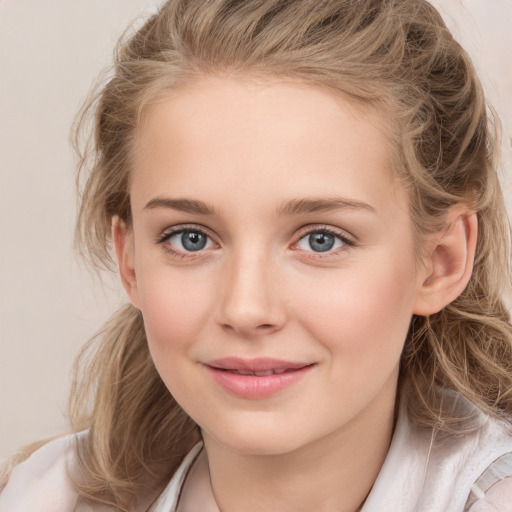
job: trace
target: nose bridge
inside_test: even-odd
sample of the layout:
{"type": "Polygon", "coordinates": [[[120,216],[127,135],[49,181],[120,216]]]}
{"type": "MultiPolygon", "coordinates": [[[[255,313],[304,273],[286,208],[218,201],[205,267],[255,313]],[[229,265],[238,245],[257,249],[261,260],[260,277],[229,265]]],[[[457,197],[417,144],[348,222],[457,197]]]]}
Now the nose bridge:
{"type": "Polygon", "coordinates": [[[225,263],[222,300],[219,305],[220,311],[219,321],[225,327],[245,336],[278,330],[282,326],[283,318],[282,309],[278,303],[278,298],[275,292],[275,278],[278,271],[275,266],[271,253],[251,243],[251,245],[235,249],[225,263]]]}

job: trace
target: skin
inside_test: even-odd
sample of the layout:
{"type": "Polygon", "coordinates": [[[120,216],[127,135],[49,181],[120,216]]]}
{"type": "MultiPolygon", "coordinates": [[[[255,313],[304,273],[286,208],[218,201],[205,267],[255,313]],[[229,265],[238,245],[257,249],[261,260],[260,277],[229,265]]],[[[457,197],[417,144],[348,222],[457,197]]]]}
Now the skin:
{"type": "Polygon", "coordinates": [[[133,223],[130,229],[114,218],[113,231],[122,278],[131,300],[143,313],[150,351],[160,375],[174,397],[202,429],[213,491],[221,511],[357,511],[374,483],[387,452],[393,431],[399,362],[412,314],[433,314],[460,293],[470,276],[477,221],[463,208],[449,213],[446,229],[428,242],[425,262],[416,261],[407,196],[391,169],[392,150],[379,116],[320,89],[297,83],[273,80],[263,82],[209,77],[154,104],[139,130],[130,189],[133,223]],[[230,355],[243,358],[270,357],[313,365],[301,380],[269,398],[247,399],[232,395],[214,381],[204,364],[230,355]],[[181,234],[170,233],[184,228],[209,235],[205,249],[189,252],[181,244],[181,234]],[[334,249],[320,253],[313,251],[308,234],[327,230],[335,237],[334,249]],[[328,201],[330,206],[306,212],[293,207],[300,200],[328,201]],[[170,203],[168,199],[199,201],[213,212],[182,211],[192,203],[170,203]]]}

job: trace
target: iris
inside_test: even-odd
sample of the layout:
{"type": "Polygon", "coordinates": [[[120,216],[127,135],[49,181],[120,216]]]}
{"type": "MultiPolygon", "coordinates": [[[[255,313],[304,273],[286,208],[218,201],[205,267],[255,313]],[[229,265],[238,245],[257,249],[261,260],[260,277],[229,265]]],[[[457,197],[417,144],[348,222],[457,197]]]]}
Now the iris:
{"type": "Polygon", "coordinates": [[[335,238],[333,235],[326,233],[311,233],[308,240],[311,248],[316,252],[325,252],[331,250],[334,246],[335,242],[335,238]]]}
{"type": "Polygon", "coordinates": [[[181,238],[181,242],[184,248],[188,251],[198,251],[206,247],[207,241],[207,236],[199,232],[190,231],[182,232],[181,238]]]}

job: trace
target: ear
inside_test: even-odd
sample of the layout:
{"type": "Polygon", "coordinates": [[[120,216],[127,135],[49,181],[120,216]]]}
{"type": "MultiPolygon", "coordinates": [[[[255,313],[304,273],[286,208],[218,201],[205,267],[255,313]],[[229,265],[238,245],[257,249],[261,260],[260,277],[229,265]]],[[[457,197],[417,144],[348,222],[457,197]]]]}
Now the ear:
{"type": "Polygon", "coordinates": [[[132,303],[136,308],[140,309],[135,268],[135,262],[133,236],[132,230],[127,227],[125,222],[115,215],[111,220],[112,239],[114,244],[121,280],[126,291],[132,303]]]}
{"type": "Polygon", "coordinates": [[[477,216],[474,212],[463,210],[459,205],[450,209],[444,229],[431,240],[431,247],[428,255],[424,260],[424,271],[423,280],[416,302],[414,311],[415,315],[426,316],[434,314],[453,301],[464,291],[470,279],[473,270],[478,228],[477,216]]]}

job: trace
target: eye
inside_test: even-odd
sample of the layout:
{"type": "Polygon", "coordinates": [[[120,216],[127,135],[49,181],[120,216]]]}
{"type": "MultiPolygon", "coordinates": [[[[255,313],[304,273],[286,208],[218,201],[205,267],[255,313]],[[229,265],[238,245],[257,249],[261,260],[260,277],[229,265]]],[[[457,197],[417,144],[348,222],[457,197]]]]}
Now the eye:
{"type": "Polygon", "coordinates": [[[196,229],[180,229],[177,231],[173,231],[164,235],[160,241],[160,243],[165,244],[170,249],[174,251],[183,253],[200,251],[214,247],[214,243],[209,236],[200,230],[196,229]]]}
{"type": "Polygon", "coordinates": [[[310,251],[318,253],[323,253],[335,250],[347,245],[352,245],[350,241],[338,234],[323,230],[318,230],[316,231],[310,232],[300,238],[297,244],[298,248],[305,251],[310,251]]]}

